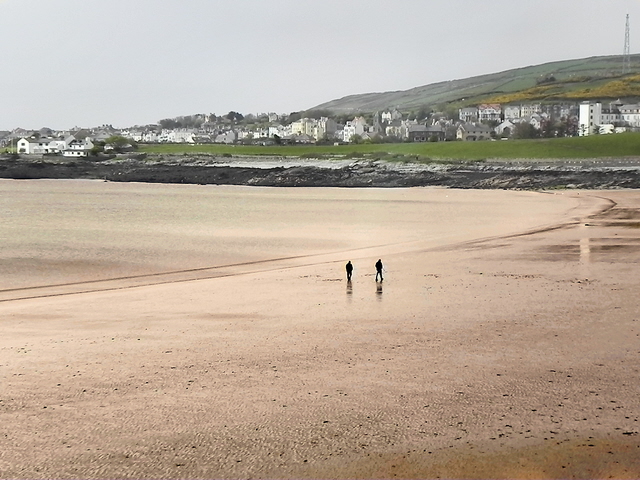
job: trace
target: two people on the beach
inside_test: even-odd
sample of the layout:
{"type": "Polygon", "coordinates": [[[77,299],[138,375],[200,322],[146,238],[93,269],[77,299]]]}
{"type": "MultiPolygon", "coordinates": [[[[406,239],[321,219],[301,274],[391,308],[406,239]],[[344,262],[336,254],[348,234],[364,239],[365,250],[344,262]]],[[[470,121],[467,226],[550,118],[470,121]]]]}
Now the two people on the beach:
{"type": "MultiPolygon", "coordinates": [[[[380,258],[375,264],[376,272],[376,283],[378,280],[378,276],[380,279],[380,281],[383,281],[383,265],[380,258]]],[[[351,262],[352,261],[348,261],[345,268],[346,269],[347,281],[350,282],[352,277],[353,270],[353,266],[351,262]]]]}

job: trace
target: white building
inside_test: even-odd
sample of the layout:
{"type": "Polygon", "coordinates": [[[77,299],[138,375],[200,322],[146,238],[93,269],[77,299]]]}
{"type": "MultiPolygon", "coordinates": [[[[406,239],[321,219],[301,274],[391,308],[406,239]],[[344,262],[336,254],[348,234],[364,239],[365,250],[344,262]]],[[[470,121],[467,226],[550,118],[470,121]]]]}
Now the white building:
{"type": "Polygon", "coordinates": [[[510,106],[505,106],[504,111],[504,119],[505,121],[510,120],[508,121],[520,119],[521,115],[520,111],[520,106],[518,105],[508,105],[510,106]]]}
{"type": "Polygon", "coordinates": [[[602,103],[585,101],[580,104],[579,109],[579,122],[578,133],[581,137],[597,133],[604,133],[617,132],[622,124],[632,127],[640,127],[640,105],[624,105],[614,102],[607,107],[603,107],[602,103]]]}
{"type": "Polygon", "coordinates": [[[478,120],[478,108],[474,107],[468,107],[459,109],[459,118],[461,122],[465,123],[474,122],[478,120]]]}
{"type": "Polygon", "coordinates": [[[158,142],[171,143],[195,143],[195,132],[190,129],[163,129],[161,133],[158,137],[158,142]]]}
{"type": "Polygon", "coordinates": [[[628,104],[620,106],[620,113],[621,121],[627,125],[636,128],[640,128],[640,104],[628,104]]]}
{"type": "Polygon", "coordinates": [[[313,136],[314,130],[316,126],[317,122],[315,119],[303,118],[291,123],[291,135],[304,135],[313,136]]]}
{"type": "Polygon", "coordinates": [[[402,115],[397,109],[393,109],[395,110],[383,112],[380,116],[382,122],[390,123],[394,121],[395,120],[400,120],[402,119],[402,115]]]}
{"type": "Polygon", "coordinates": [[[366,121],[363,117],[355,117],[354,120],[346,122],[343,131],[343,141],[350,142],[354,135],[358,135],[362,136],[366,129],[367,124],[366,121]]]}
{"type": "Polygon", "coordinates": [[[254,139],[261,138],[268,138],[270,137],[269,130],[271,130],[267,127],[258,127],[253,130],[253,137],[254,139]]]}
{"type": "Polygon", "coordinates": [[[216,136],[215,140],[215,143],[231,144],[235,142],[237,140],[237,136],[235,132],[232,130],[227,131],[216,136]]]}
{"type": "Polygon", "coordinates": [[[37,154],[41,155],[46,154],[54,154],[59,153],[66,148],[66,141],[62,139],[46,138],[24,138],[24,137],[17,141],[17,152],[23,154],[37,154]]]}
{"type": "Polygon", "coordinates": [[[580,104],[579,109],[579,121],[578,132],[579,136],[587,136],[595,133],[595,128],[600,125],[600,120],[602,109],[602,103],[593,103],[586,101],[580,104]]]}
{"type": "Polygon", "coordinates": [[[74,139],[67,143],[66,148],[62,151],[63,157],[88,157],[93,149],[94,145],[91,139],[87,137],[81,140],[74,139]]]}
{"type": "Polygon", "coordinates": [[[325,137],[329,138],[333,138],[337,130],[337,123],[333,119],[325,117],[321,117],[317,122],[315,127],[313,136],[317,142],[318,141],[324,139],[325,137]]]}
{"type": "Polygon", "coordinates": [[[478,106],[478,120],[482,122],[483,121],[500,121],[502,114],[502,109],[500,104],[482,104],[478,106]]]}
{"type": "Polygon", "coordinates": [[[286,135],[290,135],[290,129],[285,128],[281,125],[277,125],[273,126],[270,126],[268,130],[268,137],[271,138],[275,137],[276,135],[281,138],[285,136],[286,135]]]}
{"type": "Polygon", "coordinates": [[[497,135],[502,136],[509,137],[513,133],[515,128],[515,124],[510,120],[506,119],[494,128],[497,135]]]}
{"type": "Polygon", "coordinates": [[[487,125],[481,124],[466,123],[460,125],[457,130],[456,135],[456,139],[464,141],[474,141],[491,140],[491,129],[487,125]]]}
{"type": "Polygon", "coordinates": [[[530,117],[541,113],[542,112],[542,108],[540,104],[525,104],[520,106],[520,116],[523,117],[530,117]]]}

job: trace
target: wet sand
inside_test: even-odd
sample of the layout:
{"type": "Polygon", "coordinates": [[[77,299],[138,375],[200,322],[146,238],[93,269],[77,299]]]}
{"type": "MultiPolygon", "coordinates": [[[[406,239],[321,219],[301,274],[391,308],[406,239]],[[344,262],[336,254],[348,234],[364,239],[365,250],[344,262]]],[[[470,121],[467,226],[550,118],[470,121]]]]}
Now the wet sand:
{"type": "MultiPolygon", "coordinates": [[[[639,315],[640,195],[638,191],[523,192],[420,189],[398,190],[249,190],[263,219],[275,204],[288,215],[279,224],[255,222],[242,232],[232,218],[224,228],[230,234],[208,249],[207,209],[191,217],[174,207],[195,195],[204,206],[212,191],[202,187],[0,182],[4,211],[12,215],[13,225],[3,225],[0,360],[0,478],[636,478],[640,476],[639,315]],[[131,210],[130,188],[139,199],[172,192],[161,223],[139,221],[144,208],[131,210]],[[119,199],[110,223],[79,221],[96,215],[93,200],[77,211],[97,187],[101,195],[119,199]],[[381,257],[386,266],[384,282],[375,283],[373,263],[381,257]],[[348,259],[356,266],[353,283],[345,282],[343,268],[348,259]],[[243,237],[242,249],[219,253],[243,237]],[[86,269],[83,261],[98,256],[103,260],[86,269]],[[44,198],[57,208],[38,209],[44,198]],[[32,208],[18,209],[31,197],[32,208]]],[[[214,190],[234,198],[236,189],[214,190]]]]}

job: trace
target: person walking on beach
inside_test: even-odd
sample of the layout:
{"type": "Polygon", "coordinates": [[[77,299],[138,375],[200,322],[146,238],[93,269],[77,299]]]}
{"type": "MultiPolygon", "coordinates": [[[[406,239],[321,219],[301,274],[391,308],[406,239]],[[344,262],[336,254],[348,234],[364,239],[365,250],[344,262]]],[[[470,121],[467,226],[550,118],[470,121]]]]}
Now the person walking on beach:
{"type": "Polygon", "coordinates": [[[376,270],[376,281],[378,281],[378,276],[380,277],[380,281],[383,281],[383,277],[382,273],[383,269],[383,265],[381,261],[381,259],[380,259],[376,262],[375,266],[376,270]]]}
{"type": "Polygon", "coordinates": [[[350,260],[346,265],[346,269],[347,281],[350,282],[351,280],[353,270],[353,266],[350,260]]]}

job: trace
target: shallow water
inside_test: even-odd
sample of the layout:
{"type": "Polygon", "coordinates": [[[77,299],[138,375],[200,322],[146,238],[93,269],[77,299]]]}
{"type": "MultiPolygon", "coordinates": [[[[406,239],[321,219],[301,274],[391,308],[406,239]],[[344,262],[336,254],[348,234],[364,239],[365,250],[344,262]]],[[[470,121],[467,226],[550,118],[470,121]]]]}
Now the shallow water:
{"type": "Polygon", "coordinates": [[[566,197],[523,192],[485,191],[462,191],[430,188],[396,189],[284,188],[109,183],[97,181],[61,180],[5,181],[0,181],[0,243],[0,289],[16,288],[190,269],[322,253],[356,255],[358,249],[374,247],[385,253],[390,245],[400,249],[408,242],[420,242],[426,248],[538,226],[565,212],[576,202],[566,197]]]}

